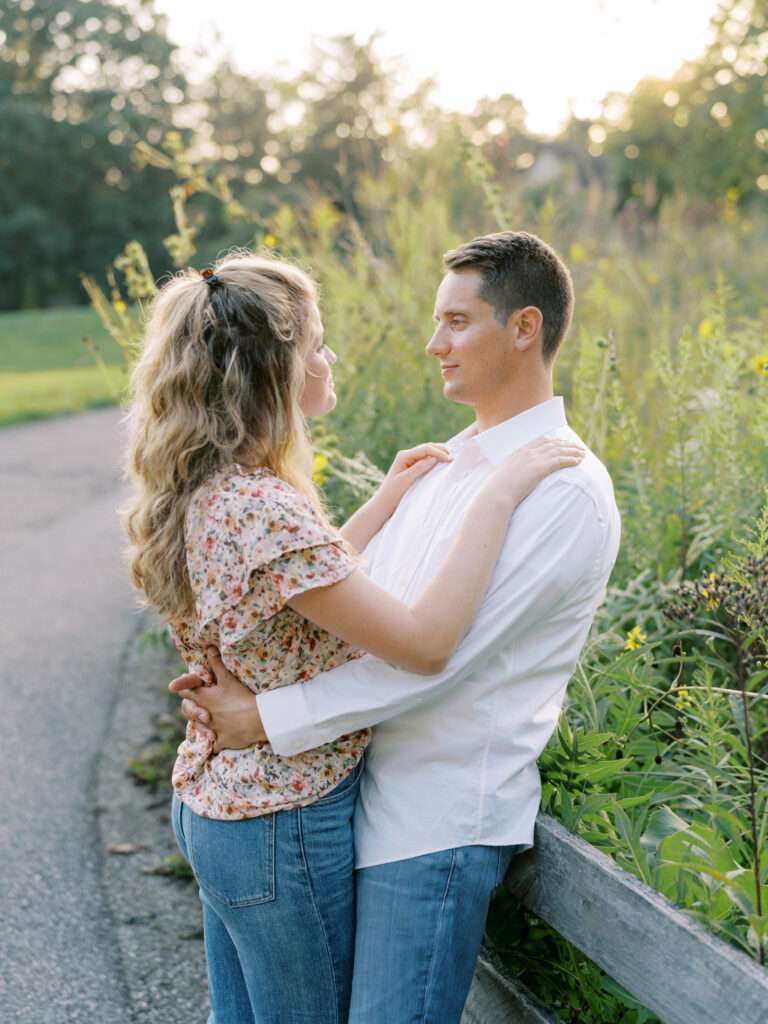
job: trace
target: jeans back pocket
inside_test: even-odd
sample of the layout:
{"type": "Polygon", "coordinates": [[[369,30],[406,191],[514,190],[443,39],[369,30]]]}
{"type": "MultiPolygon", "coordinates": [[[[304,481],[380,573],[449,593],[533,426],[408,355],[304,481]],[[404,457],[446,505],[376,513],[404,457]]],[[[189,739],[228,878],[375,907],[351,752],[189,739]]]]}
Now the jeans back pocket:
{"type": "Polygon", "coordinates": [[[275,813],[239,820],[220,820],[201,817],[191,812],[186,836],[190,863],[200,887],[209,895],[229,907],[245,907],[275,900],[275,813]]]}

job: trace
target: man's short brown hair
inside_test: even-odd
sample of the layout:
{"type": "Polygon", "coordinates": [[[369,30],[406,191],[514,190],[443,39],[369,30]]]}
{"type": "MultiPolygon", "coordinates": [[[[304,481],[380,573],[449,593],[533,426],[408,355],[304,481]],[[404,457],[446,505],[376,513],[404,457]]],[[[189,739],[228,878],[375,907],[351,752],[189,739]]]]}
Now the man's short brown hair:
{"type": "Polygon", "coordinates": [[[551,364],[570,325],[574,301],[573,287],[570,273],[555,251],[538,237],[523,231],[506,231],[478,237],[445,254],[444,263],[448,270],[476,269],[484,279],[477,296],[493,306],[497,319],[504,325],[515,311],[529,305],[538,307],[543,315],[542,338],[542,356],[545,363],[551,364]]]}

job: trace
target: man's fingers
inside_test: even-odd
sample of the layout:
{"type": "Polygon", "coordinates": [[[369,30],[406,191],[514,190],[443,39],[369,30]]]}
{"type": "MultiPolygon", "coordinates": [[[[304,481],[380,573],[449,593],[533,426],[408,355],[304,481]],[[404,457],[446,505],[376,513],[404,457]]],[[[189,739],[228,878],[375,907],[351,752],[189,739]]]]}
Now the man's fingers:
{"type": "Polygon", "coordinates": [[[242,685],[237,677],[227,669],[221,658],[219,650],[213,646],[206,647],[206,658],[209,665],[216,684],[225,687],[227,686],[240,688],[242,685]]]}
{"type": "Polygon", "coordinates": [[[216,733],[211,729],[204,725],[198,722],[194,722],[195,728],[198,734],[215,744],[217,741],[216,733]]]}
{"type": "Polygon", "coordinates": [[[171,682],[168,687],[170,691],[177,694],[182,690],[196,689],[205,685],[204,680],[199,676],[193,673],[188,673],[175,678],[171,682]]]}
{"type": "Polygon", "coordinates": [[[209,724],[211,720],[211,716],[209,711],[201,707],[193,700],[189,698],[184,698],[181,704],[181,713],[184,718],[190,721],[195,721],[196,723],[209,724]]]}
{"type": "Polygon", "coordinates": [[[211,670],[216,680],[216,684],[220,684],[226,676],[231,675],[222,660],[219,649],[212,645],[206,648],[206,659],[211,670]]]}
{"type": "Polygon", "coordinates": [[[201,697],[201,695],[198,690],[187,690],[184,689],[176,691],[177,695],[182,698],[182,704],[188,701],[198,707],[200,707],[199,701],[201,697]]]}

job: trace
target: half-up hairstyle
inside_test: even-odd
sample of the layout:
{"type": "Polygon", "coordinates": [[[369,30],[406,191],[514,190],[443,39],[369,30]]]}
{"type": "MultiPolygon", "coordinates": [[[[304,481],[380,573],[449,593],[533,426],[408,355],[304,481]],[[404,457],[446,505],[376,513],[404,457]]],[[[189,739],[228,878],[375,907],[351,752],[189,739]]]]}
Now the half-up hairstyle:
{"type": "Polygon", "coordinates": [[[186,513],[193,493],[212,475],[238,461],[269,469],[322,507],[311,477],[311,453],[299,404],[305,381],[304,357],[310,344],[309,309],[318,298],[313,281],[297,267],[240,250],[223,258],[215,267],[216,281],[210,285],[196,269],[177,273],[156,295],[148,321],[142,350],[132,374],[132,400],[126,418],[128,429],[127,473],[136,490],[122,517],[131,544],[128,551],[132,581],[168,621],[190,618],[195,608],[187,569],[184,530],[186,513]]]}

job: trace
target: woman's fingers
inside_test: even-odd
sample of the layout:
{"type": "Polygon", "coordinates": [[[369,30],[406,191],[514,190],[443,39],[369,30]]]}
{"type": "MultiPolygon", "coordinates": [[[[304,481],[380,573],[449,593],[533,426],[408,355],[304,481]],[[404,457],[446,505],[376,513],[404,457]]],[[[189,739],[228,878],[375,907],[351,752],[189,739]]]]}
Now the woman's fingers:
{"type": "Polygon", "coordinates": [[[416,448],[410,451],[416,458],[421,459],[431,457],[439,461],[452,461],[452,455],[446,446],[434,443],[427,443],[416,448]]]}
{"type": "Polygon", "coordinates": [[[451,462],[453,457],[447,446],[437,443],[426,443],[415,447],[399,452],[394,461],[393,466],[396,472],[402,472],[411,468],[415,464],[428,458],[443,462],[451,462]]]}
{"type": "Polygon", "coordinates": [[[404,475],[411,479],[415,479],[423,475],[437,463],[436,457],[426,457],[412,464],[408,469],[404,471],[404,475]]]}

